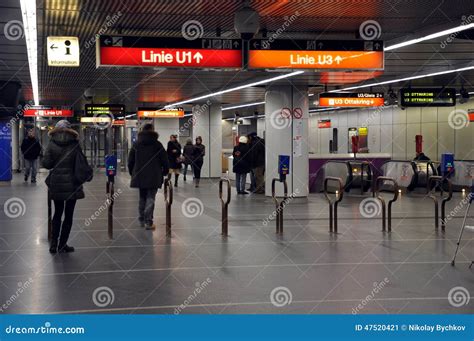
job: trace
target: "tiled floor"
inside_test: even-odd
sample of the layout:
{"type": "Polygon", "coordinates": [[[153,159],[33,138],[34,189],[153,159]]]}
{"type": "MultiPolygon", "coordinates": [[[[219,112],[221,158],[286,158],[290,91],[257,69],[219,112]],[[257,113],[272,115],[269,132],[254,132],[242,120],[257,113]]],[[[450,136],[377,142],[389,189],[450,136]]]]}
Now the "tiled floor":
{"type": "MultiPolygon", "coordinates": [[[[474,268],[467,267],[474,258],[473,233],[466,232],[455,268],[450,265],[459,232],[463,211],[450,221],[445,232],[435,230],[433,202],[428,198],[405,195],[394,205],[393,233],[381,232],[381,217],[363,218],[358,207],[362,197],[346,196],[339,207],[339,231],[337,235],[328,233],[328,207],[322,195],[312,193],[308,199],[294,199],[285,209],[284,236],[275,235],[275,222],[262,223],[274,211],[272,199],[262,196],[233,196],[229,209],[229,238],[220,236],[220,205],[216,181],[204,180],[199,190],[181,181],[175,193],[172,210],[173,234],[171,239],[165,237],[163,194],[159,193],[155,212],[158,228],[155,232],[146,231],[137,224],[137,192],[128,187],[129,177],[121,174],[117,179],[116,190],[122,190],[114,205],[114,240],[109,240],[107,234],[107,211],[102,211],[90,225],[85,220],[95,213],[105,201],[105,177],[97,174],[93,182],[86,185],[86,199],[78,202],[70,244],[77,248],[75,253],[51,256],[48,251],[47,232],[46,191],[43,174],[36,185],[24,184],[20,175],[16,175],[13,182],[0,185],[0,272],[0,298],[3,313],[103,312],[108,313],[195,313],[199,314],[270,313],[472,313],[474,309],[473,297],[466,305],[467,295],[474,295],[474,268]],[[20,204],[18,212],[6,210],[6,201],[13,198],[20,204]]],[[[447,213],[462,201],[462,197],[458,192],[447,207],[447,213]]]]}

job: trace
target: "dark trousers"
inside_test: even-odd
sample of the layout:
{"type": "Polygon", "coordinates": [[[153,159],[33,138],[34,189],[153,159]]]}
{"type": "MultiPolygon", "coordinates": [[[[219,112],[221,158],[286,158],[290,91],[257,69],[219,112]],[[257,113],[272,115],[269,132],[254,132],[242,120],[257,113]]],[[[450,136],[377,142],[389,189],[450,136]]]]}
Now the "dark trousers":
{"type": "Polygon", "coordinates": [[[196,179],[200,179],[201,177],[201,171],[203,163],[203,161],[201,160],[199,161],[194,161],[192,165],[194,177],[196,179]]]}
{"type": "Polygon", "coordinates": [[[59,249],[66,245],[69,237],[70,232],[72,227],[74,210],[75,208],[76,200],[69,200],[65,201],[61,200],[54,200],[54,204],[55,208],[54,215],[52,221],[52,243],[55,244],[59,241],[59,249]],[[64,219],[61,225],[61,222],[63,213],[64,211],[64,219]]]}
{"type": "Polygon", "coordinates": [[[153,214],[155,206],[155,199],[158,189],[151,189],[139,188],[139,221],[144,223],[148,225],[153,225],[153,214]]]}
{"type": "Polygon", "coordinates": [[[184,167],[183,174],[185,178],[187,174],[188,166],[192,167],[190,168],[193,169],[193,167],[192,163],[188,163],[186,162],[184,163],[184,167]]]}

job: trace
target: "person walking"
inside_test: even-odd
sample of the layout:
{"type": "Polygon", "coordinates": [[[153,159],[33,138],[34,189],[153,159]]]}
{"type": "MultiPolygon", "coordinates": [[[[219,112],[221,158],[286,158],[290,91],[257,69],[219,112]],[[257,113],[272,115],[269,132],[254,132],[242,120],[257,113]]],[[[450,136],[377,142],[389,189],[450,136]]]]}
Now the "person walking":
{"type": "Polygon", "coordinates": [[[167,150],[169,165],[169,170],[168,179],[170,180],[173,172],[175,176],[174,186],[177,187],[178,185],[178,180],[180,172],[181,166],[181,146],[177,139],[177,135],[171,135],[167,146],[167,150]]]}
{"type": "Polygon", "coordinates": [[[92,176],[92,170],[88,165],[79,143],[79,135],[75,130],[71,129],[71,124],[66,120],[60,120],[56,125],[54,129],[49,132],[50,140],[47,146],[42,161],[43,167],[49,170],[49,174],[45,181],[48,187],[51,200],[54,202],[54,213],[52,221],[52,237],[49,252],[53,254],[57,252],[62,253],[74,252],[74,247],[67,244],[72,226],[76,201],[85,197],[82,183],[85,181],[78,181],[78,176],[87,179],[86,181],[90,181],[92,176]],[[89,174],[78,174],[78,172],[82,172],[85,168],[77,169],[78,159],[85,161],[84,166],[89,174]],[[63,214],[64,212],[64,219],[61,224],[63,214]]]}
{"type": "Polygon", "coordinates": [[[252,164],[252,170],[255,175],[255,188],[254,193],[261,194],[265,194],[265,176],[264,178],[265,170],[265,143],[264,139],[260,138],[255,132],[250,134],[252,142],[250,149],[252,164]]]}
{"type": "Polygon", "coordinates": [[[193,166],[193,162],[194,146],[191,139],[187,139],[185,146],[183,147],[184,165],[184,169],[183,173],[184,177],[183,180],[185,181],[187,180],[186,175],[187,175],[188,165],[192,170],[193,166]]]}
{"type": "Polygon", "coordinates": [[[256,190],[256,178],[254,170],[255,169],[254,165],[253,154],[253,148],[255,144],[255,142],[254,138],[256,135],[256,133],[251,133],[247,135],[248,141],[248,145],[250,153],[250,159],[251,169],[249,173],[250,177],[250,186],[247,190],[252,193],[256,190]]]}
{"type": "Polygon", "coordinates": [[[240,136],[238,145],[234,146],[233,153],[233,171],[236,175],[236,184],[237,194],[249,194],[245,189],[247,174],[251,169],[249,148],[247,144],[248,140],[246,136],[240,136]]]}
{"type": "Polygon", "coordinates": [[[21,146],[21,150],[23,154],[24,160],[24,181],[27,182],[31,172],[31,183],[36,183],[36,179],[38,164],[38,158],[41,154],[42,150],[41,144],[35,136],[35,132],[34,128],[28,130],[27,135],[22,142],[21,146]]]}
{"type": "Polygon", "coordinates": [[[162,187],[164,176],[169,172],[168,159],[167,154],[162,144],[158,141],[159,135],[154,130],[154,126],[148,123],[144,125],[129,153],[128,162],[128,169],[131,176],[131,188],[139,188],[139,222],[141,227],[144,227],[148,230],[154,230],[156,226],[153,221],[153,215],[157,191],[162,187]]]}
{"type": "Polygon", "coordinates": [[[194,177],[195,187],[198,188],[200,183],[201,173],[201,171],[204,159],[205,153],[205,147],[202,143],[202,137],[198,136],[195,140],[194,150],[193,155],[193,162],[192,164],[194,177]]]}

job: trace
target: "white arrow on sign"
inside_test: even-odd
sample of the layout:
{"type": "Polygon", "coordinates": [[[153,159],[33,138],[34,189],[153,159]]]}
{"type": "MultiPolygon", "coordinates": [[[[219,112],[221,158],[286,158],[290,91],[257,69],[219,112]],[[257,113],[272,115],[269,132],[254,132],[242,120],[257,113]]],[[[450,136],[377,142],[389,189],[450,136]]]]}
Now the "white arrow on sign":
{"type": "Polygon", "coordinates": [[[198,52],[194,54],[193,59],[195,59],[197,63],[201,63],[199,62],[201,61],[203,57],[201,53],[199,52],[198,52]]]}
{"type": "Polygon", "coordinates": [[[342,60],[342,57],[338,56],[336,56],[335,59],[336,63],[339,65],[342,60]]]}

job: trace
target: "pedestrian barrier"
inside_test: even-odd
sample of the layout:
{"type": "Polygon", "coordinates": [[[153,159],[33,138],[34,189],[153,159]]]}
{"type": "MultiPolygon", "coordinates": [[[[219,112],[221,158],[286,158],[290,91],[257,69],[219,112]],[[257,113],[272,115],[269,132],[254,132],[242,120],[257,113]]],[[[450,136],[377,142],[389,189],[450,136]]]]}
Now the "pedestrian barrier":
{"type": "Polygon", "coordinates": [[[278,178],[274,178],[273,180],[272,178],[272,188],[271,186],[273,202],[274,201],[275,202],[276,212],[276,233],[279,234],[283,234],[283,213],[284,207],[288,197],[288,188],[286,180],[283,180],[283,181],[278,178]],[[283,187],[284,193],[283,200],[279,201],[278,200],[276,196],[275,185],[277,181],[283,183],[283,187]]]}
{"type": "Polygon", "coordinates": [[[428,188],[430,189],[429,196],[434,201],[435,207],[435,228],[438,229],[439,227],[439,201],[441,198],[441,227],[444,232],[446,225],[446,219],[445,210],[446,202],[451,201],[453,192],[452,186],[452,182],[448,179],[441,176],[430,176],[428,183],[428,188]],[[447,196],[444,196],[444,190],[443,186],[446,182],[448,192],[447,196]],[[436,190],[438,187],[440,190],[440,196],[436,195],[436,190]]]}
{"type": "Polygon", "coordinates": [[[220,179],[219,184],[219,197],[221,201],[222,205],[222,235],[224,236],[228,236],[228,206],[231,200],[231,184],[229,180],[227,179],[220,179]],[[227,183],[227,197],[225,201],[224,202],[223,195],[223,183],[227,183]]]}
{"type": "Polygon", "coordinates": [[[113,239],[113,216],[114,194],[114,182],[113,177],[108,177],[108,180],[106,184],[106,190],[108,205],[108,235],[109,239],[113,239]]]}
{"type": "Polygon", "coordinates": [[[337,217],[338,217],[337,213],[338,203],[342,201],[343,198],[344,186],[342,179],[337,177],[325,177],[324,182],[324,194],[329,204],[329,232],[333,232],[337,233],[338,229],[337,217]],[[328,187],[328,182],[336,182],[339,186],[337,191],[336,189],[336,199],[332,200],[329,194],[328,187]]]}
{"type": "Polygon", "coordinates": [[[375,189],[376,197],[381,203],[382,209],[382,231],[386,231],[386,227],[388,224],[388,232],[391,232],[392,207],[393,202],[395,202],[398,198],[399,191],[399,187],[397,183],[393,178],[389,177],[378,177],[376,181],[375,189]],[[393,189],[394,195],[392,199],[388,203],[388,217],[386,214],[386,203],[384,198],[380,195],[381,189],[382,191],[382,186],[385,182],[389,182],[393,184],[393,189]]]}
{"type": "Polygon", "coordinates": [[[166,207],[166,235],[167,237],[171,237],[171,208],[173,201],[173,189],[171,181],[168,179],[166,179],[164,185],[164,199],[166,207]]]}

